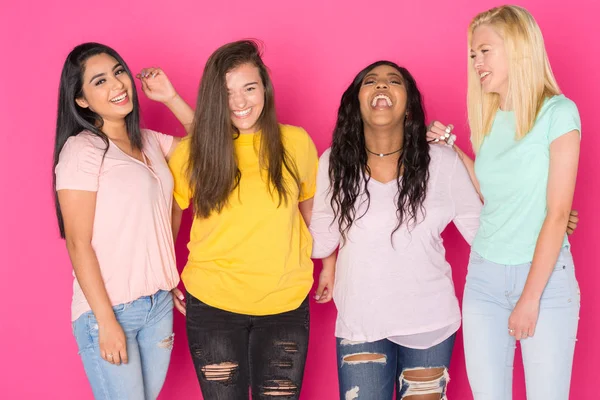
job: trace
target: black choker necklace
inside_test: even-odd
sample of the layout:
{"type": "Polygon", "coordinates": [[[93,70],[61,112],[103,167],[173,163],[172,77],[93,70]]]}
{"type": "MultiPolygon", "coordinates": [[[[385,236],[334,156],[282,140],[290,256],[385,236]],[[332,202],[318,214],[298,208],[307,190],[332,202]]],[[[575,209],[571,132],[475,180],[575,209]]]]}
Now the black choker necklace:
{"type": "Polygon", "coordinates": [[[376,153],[372,151],[365,147],[365,148],[369,154],[370,153],[379,157],[383,157],[398,153],[402,151],[402,148],[399,149],[395,151],[387,153],[376,153]]]}

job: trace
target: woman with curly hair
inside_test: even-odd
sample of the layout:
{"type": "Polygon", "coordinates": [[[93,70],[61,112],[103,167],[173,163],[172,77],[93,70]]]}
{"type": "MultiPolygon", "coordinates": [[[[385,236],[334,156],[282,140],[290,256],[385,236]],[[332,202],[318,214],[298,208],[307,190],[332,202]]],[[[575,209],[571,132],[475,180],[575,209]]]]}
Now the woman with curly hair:
{"type": "Polygon", "coordinates": [[[349,398],[360,392],[360,399],[392,399],[396,381],[398,398],[413,396],[421,400],[445,398],[449,365],[456,332],[460,325],[460,311],[440,234],[452,220],[467,241],[471,243],[477,231],[481,202],[464,165],[452,149],[440,146],[429,146],[426,136],[427,128],[420,93],[412,76],[406,69],[388,61],[379,61],[368,66],[357,75],[342,97],[331,148],[325,151],[320,160],[311,226],[314,241],[313,258],[325,258],[320,284],[328,288],[319,297],[318,302],[327,301],[331,294],[334,252],[340,245],[335,276],[335,302],[338,309],[336,328],[340,397],[349,398]]]}

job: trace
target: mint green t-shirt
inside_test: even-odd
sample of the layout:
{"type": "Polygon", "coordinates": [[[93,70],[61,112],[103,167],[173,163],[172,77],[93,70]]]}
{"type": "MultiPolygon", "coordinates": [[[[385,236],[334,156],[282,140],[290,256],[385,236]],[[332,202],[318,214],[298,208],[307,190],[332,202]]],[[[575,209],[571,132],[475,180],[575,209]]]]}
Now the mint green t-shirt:
{"type": "MultiPolygon", "coordinates": [[[[485,201],[480,218],[480,226],[472,246],[473,250],[489,261],[507,265],[523,264],[532,261],[538,237],[547,213],[547,203],[546,199],[550,159],[550,145],[552,141],[573,130],[581,131],[581,124],[578,110],[574,102],[562,95],[558,95],[546,100],[541,109],[532,130],[521,140],[515,140],[516,124],[514,112],[498,110],[490,133],[484,140],[475,161],[475,172],[485,201]]],[[[565,233],[563,245],[568,247],[569,243],[565,233]]]]}

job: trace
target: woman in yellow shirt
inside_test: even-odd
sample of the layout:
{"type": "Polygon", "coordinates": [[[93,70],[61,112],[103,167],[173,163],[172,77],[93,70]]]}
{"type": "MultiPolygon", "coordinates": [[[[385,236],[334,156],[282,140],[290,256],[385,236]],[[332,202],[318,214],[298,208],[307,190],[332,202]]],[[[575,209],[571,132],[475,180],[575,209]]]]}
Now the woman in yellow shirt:
{"type": "Polygon", "coordinates": [[[184,125],[190,125],[189,134],[175,150],[169,163],[175,182],[174,232],[178,232],[182,210],[192,206],[195,214],[188,244],[189,256],[182,277],[187,293],[186,314],[189,345],[204,399],[248,399],[248,382],[254,399],[270,395],[299,399],[308,345],[309,327],[308,294],[313,282],[312,241],[307,228],[316,184],[317,152],[312,140],[302,128],[279,124],[276,116],[273,86],[257,45],[250,40],[227,44],[216,50],[207,61],[200,86],[195,113],[182,102],[161,69],[146,69],[141,76],[144,91],[150,97],[164,102],[184,125]]]}

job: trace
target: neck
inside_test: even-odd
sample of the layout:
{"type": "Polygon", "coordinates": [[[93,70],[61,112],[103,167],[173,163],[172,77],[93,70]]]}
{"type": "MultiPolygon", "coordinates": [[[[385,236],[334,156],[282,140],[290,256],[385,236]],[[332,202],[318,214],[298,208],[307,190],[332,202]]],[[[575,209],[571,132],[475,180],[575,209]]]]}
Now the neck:
{"type": "Polygon", "coordinates": [[[112,140],[128,140],[128,134],[126,125],[124,119],[117,121],[105,120],[101,130],[112,140]]]}
{"type": "Polygon", "coordinates": [[[506,91],[502,92],[504,93],[499,93],[500,103],[499,108],[503,111],[511,111],[513,107],[512,104],[509,99],[508,95],[506,91]]]}
{"type": "MultiPolygon", "coordinates": [[[[403,128],[393,127],[395,128],[378,128],[374,129],[373,127],[365,126],[364,131],[365,143],[368,150],[374,153],[381,154],[385,154],[395,152],[403,148],[404,133],[403,128]]],[[[393,154],[397,157],[400,152],[393,154]]],[[[370,157],[375,155],[369,154],[370,157]]]]}

